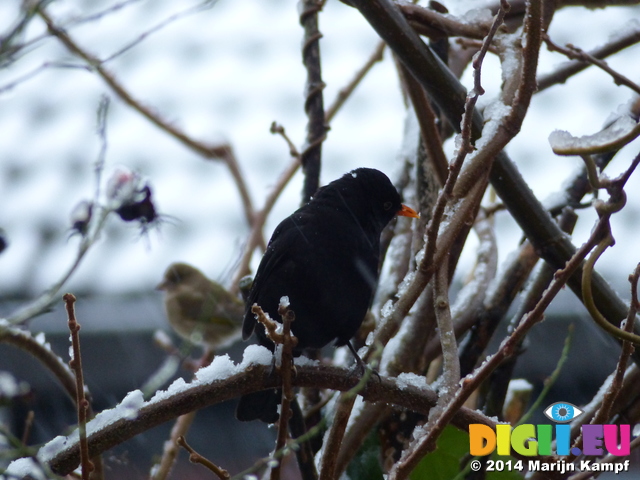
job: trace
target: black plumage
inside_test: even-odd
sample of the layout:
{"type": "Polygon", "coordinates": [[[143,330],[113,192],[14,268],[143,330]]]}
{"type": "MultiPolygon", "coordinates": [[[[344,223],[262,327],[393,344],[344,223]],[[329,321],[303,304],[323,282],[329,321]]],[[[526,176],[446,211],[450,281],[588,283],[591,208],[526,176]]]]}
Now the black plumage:
{"type": "MultiPolygon", "coordinates": [[[[381,231],[397,215],[418,216],[413,210],[401,204],[400,196],[385,174],[375,169],[359,168],[320,189],[312,200],[280,223],[274,232],[257,271],[248,299],[243,324],[243,337],[246,341],[255,330],[260,344],[273,350],[274,345],[266,336],[264,329],[251,311],[252,304],[258,304],[273,320],[282,321],[277,311],[281,298],[287,296],[296,318],[291,328],[298,341],[294,354],[300,354],[305,348],[320,348],[334,341],[336,346],[346,345],[359,328],[371,303],[377,285],[381,231]]],[[[268,422],[276,421],[277,391],[255,392],[242,397],[236,416],[241,420],[261,419],[268,422]]]]}

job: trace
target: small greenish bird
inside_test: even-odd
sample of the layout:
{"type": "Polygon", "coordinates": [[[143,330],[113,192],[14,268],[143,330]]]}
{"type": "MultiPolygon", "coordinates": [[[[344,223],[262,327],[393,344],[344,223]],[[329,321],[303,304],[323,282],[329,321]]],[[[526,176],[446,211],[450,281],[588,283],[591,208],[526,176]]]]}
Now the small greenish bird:
{"type": "Polygon", "coordinates": [[[165,291],[165,308],[169,324],[179,335],[194,344],[206,346],[214,350],[221,347],[228,346],[240,337],[242,321],[244,314],[244,303],[230,293],[223,287],[207,278],[201,271],[190,265],[183,263],[173,263],[166,270],[162,281],[155,289],[165,291]]]}

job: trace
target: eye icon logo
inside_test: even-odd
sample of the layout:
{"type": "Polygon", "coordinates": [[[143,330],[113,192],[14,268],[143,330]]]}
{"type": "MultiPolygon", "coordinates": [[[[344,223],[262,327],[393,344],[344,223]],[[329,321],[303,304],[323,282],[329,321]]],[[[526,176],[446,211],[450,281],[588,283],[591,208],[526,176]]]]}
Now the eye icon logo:
{"type": "Polygon", "coordinates": [[[551,420],[558,423],[567,423],[573,420],[582,414],[584,412],[573,404],[566,402],[557,402],[550,405],[543,413],[551,420]]]}

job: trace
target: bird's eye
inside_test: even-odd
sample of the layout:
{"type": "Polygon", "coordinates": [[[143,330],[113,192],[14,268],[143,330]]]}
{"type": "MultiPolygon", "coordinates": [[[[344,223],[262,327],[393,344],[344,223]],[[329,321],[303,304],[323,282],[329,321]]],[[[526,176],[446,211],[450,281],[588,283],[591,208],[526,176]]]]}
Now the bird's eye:
{"type": "Polygon", "coordinates": [[[392,206],[392,202],[389,201],[384,203],[383,207],[385,211],[390,209],[392,206]]]}

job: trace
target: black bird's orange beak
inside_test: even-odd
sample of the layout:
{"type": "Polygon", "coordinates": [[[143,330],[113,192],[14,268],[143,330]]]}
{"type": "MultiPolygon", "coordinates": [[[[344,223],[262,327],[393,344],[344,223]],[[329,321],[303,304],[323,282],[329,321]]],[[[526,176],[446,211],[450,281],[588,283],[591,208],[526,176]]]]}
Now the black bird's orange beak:
{"type": "Polygon", "coordinates": [[[414,218],[418,218],[421,216],[416,211],[409,207],[403,204],[401,210],[396,215],[403,216],[414,218]]]}

